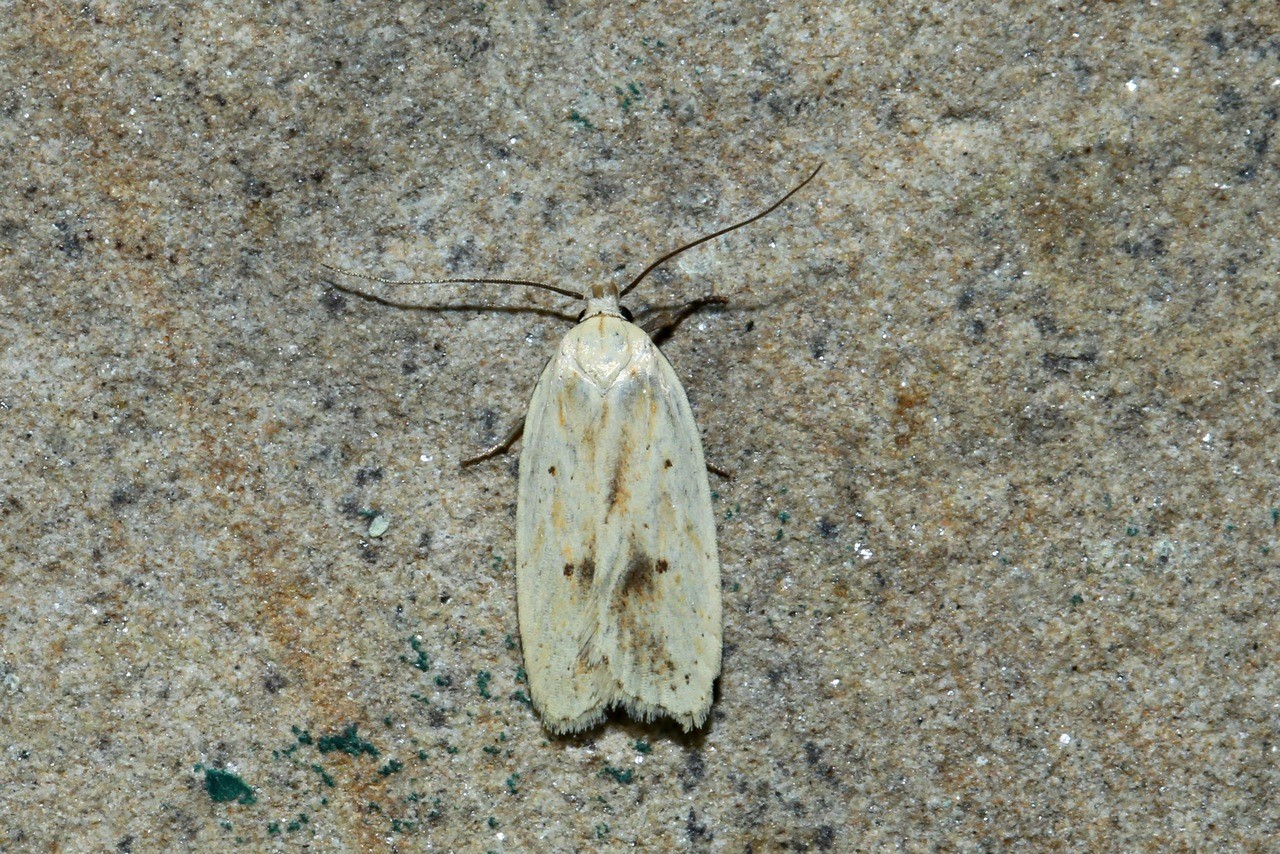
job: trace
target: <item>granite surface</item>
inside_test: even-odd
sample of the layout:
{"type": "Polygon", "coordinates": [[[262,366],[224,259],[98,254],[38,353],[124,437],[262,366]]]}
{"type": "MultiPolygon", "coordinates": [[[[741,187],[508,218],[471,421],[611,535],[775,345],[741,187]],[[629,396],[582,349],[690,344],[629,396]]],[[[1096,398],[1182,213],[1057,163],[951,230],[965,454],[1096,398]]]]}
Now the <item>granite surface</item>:
{"type": "Polygon", "coordinates": [[[5,3],[0,11],[0,538],[0,851],[1263,850],[1280,834],[1279,309],[1280,11],[1274,3],[937,4],[578,3],[5,3]],[[725,658],[711,722],[696,734],[616,717],[581,737],[549,738],[526,703],[513,578],[516,455],[464,470],[459,461],[507,432],[577,305],[545,294],[488,288],[383,292],[450,311],[399,310],[338,291],[316,265],[330,262],[387,275],[527,277],[579,287],[627,279],[668,248],[761,208],[822,161],[819,179],[770,218],[674,260],[633,295],[637,309],[716,292],[731,302],[688,319],[664,347],[689,391],[710,460],[735,476],[714,479],[725,597],[725,658]]]}

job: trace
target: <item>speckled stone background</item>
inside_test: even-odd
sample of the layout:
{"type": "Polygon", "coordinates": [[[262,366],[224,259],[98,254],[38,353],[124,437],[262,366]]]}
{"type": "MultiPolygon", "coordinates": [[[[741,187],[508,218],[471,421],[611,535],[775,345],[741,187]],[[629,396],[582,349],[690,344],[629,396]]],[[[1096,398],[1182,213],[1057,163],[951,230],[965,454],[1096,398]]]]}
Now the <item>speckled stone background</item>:
{"type": "Polygon", "coordinates": [[[1278,376],[1280,13],[1274,3],[959,4],[553,3],[180,3],[0,2],[0,596],[0,851],[425,850],[1263,850],[1280,832],[1278,376]],[[396,299],[520,310],[405,312],[337,292],[315,268],[326,261],[391,275],[515,275],[582,286],[610,277],[623,282],[664,250],[762,207],[823,161],[819,179],[771,218],[680,258],[636,292],[639,309],[717,292],[732,303],[689,319],[664,346],[690,392],[710,460],[737,475],[715,480],[726,611],[724,670],[711,723],[695,735],[617,718],[578,738],[548,738],[524,698],[513,585],[515,456],[463,471],[457,464],[513,424],[566,322],[526,308],[578,309],[545,294],[484,289],[395,291],[396,299]],[[381,539],[366,534],[374,512],[391,524],[381,539]]]}

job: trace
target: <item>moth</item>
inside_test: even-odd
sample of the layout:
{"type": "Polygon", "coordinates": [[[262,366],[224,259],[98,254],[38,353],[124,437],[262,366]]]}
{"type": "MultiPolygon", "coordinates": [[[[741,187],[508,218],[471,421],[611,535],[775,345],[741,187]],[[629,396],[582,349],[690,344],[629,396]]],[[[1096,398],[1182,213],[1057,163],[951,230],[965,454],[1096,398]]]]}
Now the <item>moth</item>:
{"type": "MultiPolygon", "coordinates": [[[[516,529],[518,619],[530,697],[547,730],[568,734],[596,726],[613,706],[644,722],[668,716],[688,732],[705,724],[721,664],[722,631],[721,580],[710,491],[699,432],[683,387],[668,360],[619,302],[658,266],[687,250],[769,215],[815,178],[822,165],[765,211],[674,249],[657,259],[620,291],[615,283],[596,284],[584,293],[526,280],[472,278],[403,282],[327,267],[333,272],[390,284],[489,283],[535,287],[583,300],[584,308],[537,381],[522,429],[463,464],[470,464],[505,452],[522,435],[516,529]]],[[[724,301],[712,297],[690,305],[724,301]]]]}

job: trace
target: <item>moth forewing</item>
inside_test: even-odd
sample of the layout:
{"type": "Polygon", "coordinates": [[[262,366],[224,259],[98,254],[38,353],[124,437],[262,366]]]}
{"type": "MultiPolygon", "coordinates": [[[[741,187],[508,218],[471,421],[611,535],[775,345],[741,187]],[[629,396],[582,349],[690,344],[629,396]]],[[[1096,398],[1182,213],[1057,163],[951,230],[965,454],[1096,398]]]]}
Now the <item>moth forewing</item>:
{"type": "Polygon", "coordinates": [[[531,698],[551,731],[574,732],[596,724],[613,705],[642,720],[669,715],[688,730],[705,722],[719,670],[722,638],[719,570],[709,488],[699,436],[687,398],[670,364],[642,330],[614,314],[590,316],[568,334],[538,381],[525,424],[517,508],[517,581],[519,617],[531,698]]]}

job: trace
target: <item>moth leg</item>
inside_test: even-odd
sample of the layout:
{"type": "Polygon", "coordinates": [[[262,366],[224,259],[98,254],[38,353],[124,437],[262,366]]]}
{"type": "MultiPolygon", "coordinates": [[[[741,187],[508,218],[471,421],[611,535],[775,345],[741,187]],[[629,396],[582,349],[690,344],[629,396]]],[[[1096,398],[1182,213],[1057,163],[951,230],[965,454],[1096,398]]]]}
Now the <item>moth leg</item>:
{"type": "Polygon", "coordinates": [[[734,480],[734,474],[731,470],[724,469],[709,462],[706,462],[705,465],[708,471],[717,475],[726,480],[734,480]]]}
{"type": "Polygon", "coordinates": [[[660,310],[651,320],[647,319],[645,325],[645,330],[656,345],[660,344],[668,338],[685,318],[704,307],[711,305],[723,305],[728,303],[728,297],[714,294],[692,300],[680,306],[660,310]]]}
{"type": "Polygon", "coordinates": [[[505,453],[510,450],[511,446],[521,437],[524,427],[524,419],[521,419],[513,428],[503,441],[487,448],[478,454],[462,461],[460,466],[467,467],[505,453]]]}

